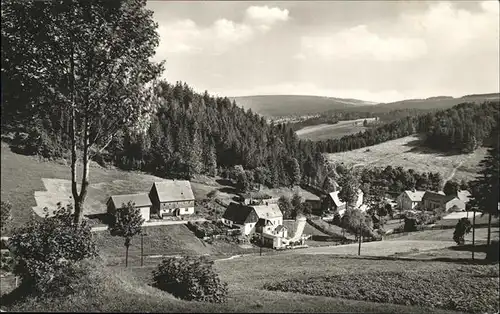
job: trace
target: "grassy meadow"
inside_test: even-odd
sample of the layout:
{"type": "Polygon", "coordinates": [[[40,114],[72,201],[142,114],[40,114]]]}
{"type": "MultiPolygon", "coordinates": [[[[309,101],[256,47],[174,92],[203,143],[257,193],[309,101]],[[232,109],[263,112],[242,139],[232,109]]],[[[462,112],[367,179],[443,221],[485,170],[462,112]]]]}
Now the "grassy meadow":
{"type": "Polygon", "coordinates": [[[340,138],[345,136],[358,133],[361,131],[365,131],[367,128],[363,126],[363,121],[366,120],[370,122],[376,118],[369,118],[365,119],[361,119],[341,121],[335,124],[322,124],[311,126],[305,127],[295,132],[300,139],[310,140],[317,141],[340,138]]]}
{"type": "Polygon", "coordinates": [[[420,144],[420,139],[416,136],[409,136],[402,138],[389,141],[376,145],[345,152],[326,154],[328,161],[335,163],[342,163],[352,166],[373,166],[384,167],[389,166],[396,167],[400,166],[406,169],[413,169],[418,172],[438,172],[446,179],[454,178],[458,180],[465,179],[468,181],[474,179],[478,170],[478,164],[486,156],[487,148],[482,147],[470,154],[447,155],[424,148],[420,144]]]}

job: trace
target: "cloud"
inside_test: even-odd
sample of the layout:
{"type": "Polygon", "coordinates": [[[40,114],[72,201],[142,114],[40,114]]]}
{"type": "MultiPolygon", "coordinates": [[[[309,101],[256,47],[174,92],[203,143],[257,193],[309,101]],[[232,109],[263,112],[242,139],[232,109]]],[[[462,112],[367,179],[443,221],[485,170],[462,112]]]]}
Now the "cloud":
{"type": "Polygon", "coordinates": [[[441,2],[431,3],[426,11],[409,14],[402,14],[393,26],[383,32],[374,30],[375,25],[358,25],[337,31],[333,33],[320,36],[302,36],[301,41],[301,50],[303,54],[315,55],[326,58],[375,60],[376,61],[407,61],[421,58],[429,55],[442,57],[458,53],[465,47],[473,45],[480,49],[498,49],[499,32],[498,17],[499,7],[497,1],[483,1],[479,6],[481,10],[476,12],[459,9],[451,2],[441,2]]]}
{"type": "Polygon", "coordinates": [[[160,45],[157,50],[157,56],[161,56],[166,54],[193,53],[199,53],[204,52],[218,54],[222,53],[235,46],[249,41],[259,32],[263,33],[269,31],[276,23],[288,20],[288,10],[282,10],[276,7],[270,8],[266,6],[251,6],[245,12],[244,22],[240,23],[223,18],[215,21],[209,26],[203,27],[188,19],[174,21],[169,23],[159,22],[160,45]]]}
{"type": "Polygon", "coordinates": [[[271,27],[273,25],[279,22],[284,22],[289,20],[289,11],[286,9],[281,9],[277,7],[259,6],[252,6],[246,9],[245,16],[245,20],[250,24],[256,25],[261,31],[268,31],[271,27]]]}
{"type": "Polygon", "coordinates": [[[419,57],[427,53],[427,47],[425,42],[421,39],[408,37],[382,37],[370,31],[366,25],[357,25],[359,26],[340,31],[332,35],[318,36],[306,36],[301,39],[301,45],[305,52],[311,53],[312,52],[322,57],[329,58],[349,59],[352,58],[372,58],[379,61],[386,61],[407,60],[419,57]]]}

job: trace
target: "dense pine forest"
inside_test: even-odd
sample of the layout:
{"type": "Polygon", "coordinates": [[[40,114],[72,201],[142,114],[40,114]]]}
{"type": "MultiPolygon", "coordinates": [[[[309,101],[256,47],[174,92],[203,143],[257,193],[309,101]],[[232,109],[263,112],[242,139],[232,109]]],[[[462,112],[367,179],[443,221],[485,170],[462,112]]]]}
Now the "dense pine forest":
{"type": "MultiPolygon", "coordinates": [[[[140,134],[125,129],[116,136],[102,152],[96,152],[94,160],[102,164],[112,164],[124,169],[146,171],[162,177],[190,178],[196,174],[232,176],[246,188],[252,183],[260,183],[271,187],[290,186],[301,183],[322,185],[327,176],[335,176],[335,170],[328,165],[322,154],[350,150],[380,143],[416,133],[426,134],[426,145],[446,151],[455,150],[462,152],[471,152],[487,139],[498,115],[498,101],[481,104],[460,104],[448,110],[408,116],[369,129],[365,132],[333,140],[315,142],[298,139],[291,124],[268,124],[265,119],[250,110],[246,111],[227,98],[214,97],[206,93],[195,93],[187,84],[179,82],[174,85],[162,81],[157,91],[160,101],[157,112],[153,115],[147,132],[140,134]]],[[[23,130],[29,134],[23,137],[18,131],[13,147],[25,153],[53,158],[65,157],[69,144],[64,132],[64,117],[55,116],[50,111],[28,112],[23,109],[24,116],[11,113],[8,120],[4,114],[2,121],[4,126],[23,125],[23,130]]],[[[404,179],[389,183],[391,191],[414,187],[423,188],[425,184],[437,189],[439,179],[426,174],[421,185],[417,174],[398,171],[398,175],[404,179]]],[[[343,119],[363,116],[352,113],[353,116],[337,116],[343,119]]],[[[377,174],[365,174],[365,178],[381,176],[377,174]]],[[[395,114],[410,114],[409,110],[395,114]]]]}

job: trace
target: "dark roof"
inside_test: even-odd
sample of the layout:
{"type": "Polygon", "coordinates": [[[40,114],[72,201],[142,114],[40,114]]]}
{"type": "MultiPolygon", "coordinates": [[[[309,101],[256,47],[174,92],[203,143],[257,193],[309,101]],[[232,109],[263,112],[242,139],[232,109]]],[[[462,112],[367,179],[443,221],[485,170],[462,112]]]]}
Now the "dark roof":
{"type": "Polygon", "coordinates": [[[121,208],[123,204],[127,204],[130,201],[134,203],[135,207],[139,207],[152,206],[152,204],[148,195],[149,194],[142,193],[140,194],[136,194],[118,195],[114,195],[110,197],[109,201],[113,202],[115,208],[121,208]]]}
{"type": "Polygon", "coordinates": [[[275,231],[278,232],[280,232],[284,229],[288,229],[284,226],[282,225],[278,225],[280,226],[276,227],[275,231]]]}
{"type": "Polygon", "coordinates": [[[250,214],[253,210],[253,208],[236,203],[233,202],[229,204],[229,205],[224,213],[222,217],[225,219],[232,221],[233,223],[240,224],[244,224],[245,221],[250,214]]]}
{"type": "Polygon", "coordinates": [[[446,203],[447,202],[457,197],[458,196],[450,195],[445,195],[438,193],[434,192],[426,191],[422,199],[423,200],[427,199],[429,200],[446,203]]]}

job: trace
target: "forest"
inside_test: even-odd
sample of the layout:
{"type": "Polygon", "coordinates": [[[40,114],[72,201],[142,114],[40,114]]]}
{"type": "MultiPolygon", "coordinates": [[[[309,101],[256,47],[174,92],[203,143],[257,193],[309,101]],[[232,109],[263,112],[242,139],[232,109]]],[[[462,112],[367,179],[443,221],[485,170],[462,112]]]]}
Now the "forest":
{"type": "MultiPolygon", "coordinates": [[[[322,185],[328,176],[335,176],[335,169],[328,164],[322,153],[340,152],[377,144],[416,133],[427,134],[426,145],[443,150],[458,150],[462,152],[470,152],[481,145],[488,137],[498,112],[498,101],[480,104],[461,104],[447,110],[409,116],[369,129],[365,132],[337,139],[318,142],[299,140],[290,124],[267,123],[265,118],[249,110],[245,111],[227,98],[214,97],[206,92],[202,94],[194,92],[186,83],[169,84],[164,80],[155,91],[161,102],[146,132],[141,134],[124,128],[103,151],[95,152],[93,159],[102,164],[112,164],[123,169],[145,171],[165,178],[189,178],[197,174],[214,175],[218,174],[235,178],[244,188],[256,183],[271,187],[290,186],[302,183],[322,185]]],[[[13,142],[13,148],[28,154],[36,154],[51,158],[67,157],[69,143],[64,134],[64,119],[50,111],[42,110],[31,112],[24,110],[23,115],[9,114],[11,125],[22,126],[27,135],[17,132],[13,142]]],[[[389,186],[390,190],[399,191],[403,188],[417,188],[434,187],[439,184],[428,174],[422,179],[412,172],[401,173],[390,177],[401,175],[405,179],[388,182],[380,182],[379,186],[389,186]]],[[[3,115],[2,123],[6,125],[10,121],[3,115]]],[[[380,179],[380,173],[370,175],[371,177],[380,179]]]]}
{"type": "Polygon", "coordinates": [[[327,153],[333,153],[347,151],[374,145],[417,133],[425,135],[425,145],[432,148],[445,152],[468,153],[472,152],[477,148],[488,142],[492,131],[498,119],[500,101],[490,101],[479,105],[472,103],[463,103],[446,110],[408,116],[359,133],[342,137],[343,138],[316,142],[317,150],[327,153]]]}

